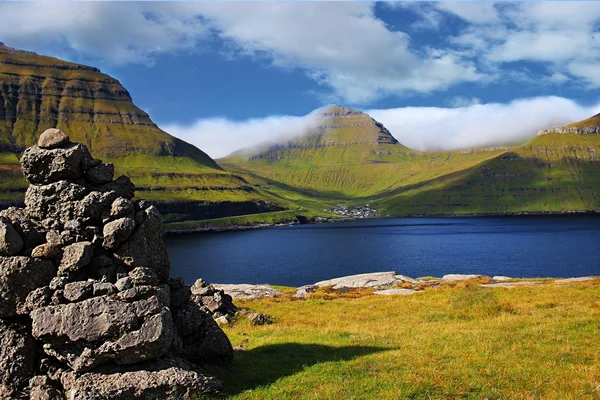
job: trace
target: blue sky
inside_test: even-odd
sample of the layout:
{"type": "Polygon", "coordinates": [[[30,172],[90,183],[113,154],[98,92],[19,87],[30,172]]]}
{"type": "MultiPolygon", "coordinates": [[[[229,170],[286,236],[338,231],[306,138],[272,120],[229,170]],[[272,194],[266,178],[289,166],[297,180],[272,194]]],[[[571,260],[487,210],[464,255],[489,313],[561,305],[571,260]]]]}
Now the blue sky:
{"type": "Polygon", "coordinates": [[[600,3],[560,2],[419,2],[374,3],[356,2],[131,3],[25,3],[0,3],[0,40],[9,45],[95,66],[119,79],[132,95],[136,104],[150,113],[151,117],[164,129],[191,142],[216,157],[276,135],[290,126],[302,126],[300,117],[330,102],[364,110],[383,122],[401,142],[425,150],[521,142],[543,127],[579,120],[599,111],[600,62],[600,3]]]}

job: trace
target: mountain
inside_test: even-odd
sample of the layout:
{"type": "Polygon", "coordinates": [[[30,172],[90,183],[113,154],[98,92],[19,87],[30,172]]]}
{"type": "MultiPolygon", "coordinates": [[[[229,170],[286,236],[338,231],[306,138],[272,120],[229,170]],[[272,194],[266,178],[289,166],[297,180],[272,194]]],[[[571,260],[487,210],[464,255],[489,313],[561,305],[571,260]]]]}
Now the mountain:
{"type": "Polygon", "coordinates": [[[129,175],[138,187],[138,197],[169,204],[170,209],[185,213],[191,202],[202,202],[197,212],[205,216],[213,215],[211,208],[216,208],[218,216],[229,215],[233,208],[244,214],[253,211],[244,207],[244,203],[265,200],[243,178],[225,171],[205,153],[193,146],[162,131],[143,110],[135,106],[129,93],[118,81],[95,68],[12,48],[0,44],[0,203],[21,202],[26,185],[21,173],[18,159],[21,152],[36,142],[36,138],[47,128],[56,127],[65,131],[73,141],[85,143],[92,152],[105,161],[114,163],[118,173],[129,175]],[[177,207],[176,202],[185,202],[185,206],[177,207]],[[220,202],[228,201],[225,207],[220,202]]]}
{"type": "Polygon", "coordinates": [[[528,143],[521,146],[469,149],[441,152],[420,152],[411,150],[397,142],[385,128],[365,114],[336,106],[331,106],[323,111],[321,124],[315,129],[297,139],[272,145],[267,149],[239,152],[217,161],[227,169],[294,189],[304,196],[316,198],[329,203],[354,205],[373,204],[381,213],[393,215],[424,215],[449,214],[592,211],[600,209],[600,163],[597,155],[600,151],[600,116],[564,127],[545,130],[528,143]],[[384,140],[378,140],[380,133],[384,140]]]}

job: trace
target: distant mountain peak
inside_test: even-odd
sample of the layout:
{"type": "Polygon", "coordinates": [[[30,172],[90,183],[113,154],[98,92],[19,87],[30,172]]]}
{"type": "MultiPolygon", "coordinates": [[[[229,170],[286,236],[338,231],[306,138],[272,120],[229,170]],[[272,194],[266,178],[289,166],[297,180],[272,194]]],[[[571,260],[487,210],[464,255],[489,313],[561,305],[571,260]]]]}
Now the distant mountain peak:
{"type": "Polygon", "coordinates": [[[315,134],[319,134],[326,138],[326,143],[337,143],[341,144],[348,143],[361,144],[370,143],[375,145],[380,144],[398,144],[398,142],[384,126],[364,112],[334,104],[324,107],[321,114],[323,119],[319,126],[310,133],[315,134]]]}

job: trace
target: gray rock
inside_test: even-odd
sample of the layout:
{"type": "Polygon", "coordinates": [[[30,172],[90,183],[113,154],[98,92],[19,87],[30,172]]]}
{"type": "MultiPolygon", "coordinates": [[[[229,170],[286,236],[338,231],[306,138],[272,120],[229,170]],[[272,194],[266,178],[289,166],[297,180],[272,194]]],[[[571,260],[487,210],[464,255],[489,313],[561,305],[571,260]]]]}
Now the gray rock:
{"type": "Polygon", "coordinates": [[[34,248],[31,254],[31,256],[35,258],[52,259],[56,258],[60,252],[60,245],[53,243],[45,243],[34,248]]]}
{"type": "Polygon", "coordinates": [[[403,275],[395,275],[396,283],[409,283],[414,284],[418,283],[417,280],[407,276],[403,275]]]}
{"type": "Polygon", "coordinates": [[[133,366],[119,368],[108,370],[100,369],[96,372],[89,372],[79,376],[73,373],[62,374],[61,382],[65,389],[67,399],[72,400],[129,400],[140,399],[153,400],[173,398],[188,400],[193,396],[199,396],[205,394],[215,394],[221,390],[221,383],[216,379],[194,371],[188,363],[180,359],[169,358],[133,366]]]}
{"type": "Polygon", "coordinates": [[[29,381],[29,400],[64,400],[65,396],[63,392],[59,388],[55,387],[55,385],[47,376],[42,375],[33,377],[29,381]]]}
{"type": "Polygon", "coordinates": [[[66,133],[57,128],[51,128],[44,131],[40,136],[37,143],[38,146],[45,149],[52,149],[64,146],[70,143],[70,140],[66,133]]]}
{"type": "Polygon", "coordinates": [[[135,187],[131,181],[127,176],[120,176],[112,182],[99,186],[97,190],[106,193],[112,193],[114,196],[111,201],[111,206],[113,201],[120,197],[127,199],[130,199],[134,197],[135,187]]]}
{"type": "Polygon", "coordinates": [[[85,178],[90,184],[97,185],[112,182],[114,175],[114,165],[110,163],[103,163],[96,166],[89,168],[85,173],[85,178]]]}
{"type": "Polygon", "coordinates": [[[318,288],[316,285],[305,285],[298,288],[297,289],[295,295],[294,293],[294,297],[302,298],[307,296],[310,294],[315,292],[318,288]]]}
{"type": "Polygon", "coordinates": [[[125,217],[131,217],[135,211],[133,203],[129,200],[121,197],[119,197],[112,203],[110,211],[109,216],[114,219],[125,217]]]}
{"type": "Polygon", "coordinates": [[[160,303],[160,296],[152,296],[146,299],[128,303],[106,296],[101,296],[75,303],[44,307],[31,312],[33,336],[44,343],[44,351],[49,355],[67,364],[76,372],[86,371],[100,364],[111,362],[121,365],[134,363],[159,357],[168,352],[173,336],[171,315],[167,305],[160,303]]]}
{"type": "Polygon", "coordinates": [[[67,277],[57,276],[59,277],[55,277],[49,282],[49,287],[51,290],[55,290],[64,289],[65,285],[69,283],[69,279],[67,277]]]}
{"type": "Polygon", "coordinates": [[[82,281],[67,283],[63,290],[63,295],[65,299],[71,302],[78,302],[89,298],[94,295],[94,285],[92,282],[82,281]]]}
{"type": "Polygon", "coordinates": [[[382,272],[361,274],[342,277],[315,283],[314,285],[318,287],[323,287],[332,286],[334,290],[349,288],[362,288],[385,289],[393,286],[398,283],[396,277],[397,275],[395,271],[390,271],[386,272],[382,272]]]}
{"type": "Polygon", "coordinates": [[[137,267],[128,273],[133,285],[136,286],[148,285],[153,286],[159,284],[158,278],[155,272],[151,269],[143,267],[137,267]]]}
{"type": "Polygon", "coordinates": [[[152,269],[157,275],[160,282],[165,282],[169,279],[170,267],[167,252],[163,239],[164,232],[161,215],[155,207],[152,206],[145,210],[145,219],[126,242],[115,252],[114,256],[123,263],[131,268],[140,267],[146,267],[152,269]]]}
{"type": "Polygon", "coordinates": [[[52,296],[54,292],[49,286],[45,286],[40,288],[35,289],[29,293],[27,297],[23,306],[18,310],[19,314],[28,314],[32,311],[37,309],[51,304],[52,296]]]}
{"type": "Polygon", "coordinates": [[[118,292],[117,288],[112,283],[106,282],[101,282],[97,283],[93,283],[93,294],[95,297],[98,296],[114,294],[114,293],[118,292]]]}
{"type": "Polygon", "coordinates": [[[118,298],[124,301],[132,301],[140,298],[154,291],[154,289],[150,286],[137,286],[127,289],[118,293],[118,298]]]}
{"type": "Polygon", "coordinates": [[[18,254],[22,249],[24,244],[23,240],[19,234],[14,227],[9,219],[4,217],[0,217],[0,256],[12,256],[18,254]]]}
{"type": "Polygon", "coordinates": [[[109,250],[115,249],[129,238],[137,226],[132,218],[124,217],[108,223],[103,227],[103,237],[104,235],[103,247],[109,250]]]}
{"type": "Polygon", "coordinates": [[[94,253],[94,247],[92,243],[88,242],[78,242],[64,248],[58,272],[60,276],[72,272],[77,272],[90,263],[94,253]]]}
{"type": "Polygon", "coordinates": [[[177,331],[181,338],[182,344],[180,351],[180,355],[184,358],[191,361],[199,363],[231,364],[233,358],[233,349],[229,340],[213,319],[211,315],[198,304],[191,301],[183,306],[173,310],[173,320],[177,331]]]}
{"type": "Polygon", "coordinates": [[[56,273],[56,267],[50,261],[37,259],[29,257],[13,256],[15,257],[0,257],[0,318],[15,316],[18,312],[25,304],[26,299],[30,292],[39,287],[47,286],[56,273]]]}
{"type": "Polygon", "coordinates": [[[16,231],[17,231],[23,240],[24,244],[24,248],[33,248],[40,244],[44,243],[46,233],[43,227],[38,222],[30,220],[24,209],[13,207],[0,211],[0,216],[8,218],[11,222],[16,231]]]}
{"type": "Polygon", "coordinates": [[[81,222],[77,220],[69,220],[64,223],[64,229],[67,229],[65,230],[73,232],[77,232],[81,231],[81,222]]]}
{"type": "Polygon", "coordinates": [[[212,284],[213,287],[218,290],[222,290],[234,299],[255,299],[265,297],[271,297],[284,294],[282,292],[269,286],[263,285],[237,284],[212,284]]]}
{"type": "Polygon", "coordinates": [[[87,189],[84,186],[63,180],[45,185],[30,185],[26,191],[25,196],[26,213],[30,218],[41,221],[47,218],[63,221],[74,219],[78,217],[77,205],[79,200],[83,199],[87,193],[87,189]]]}
{"type": "Polygon", "coordinates": [[[271,322],[269,316],[263,313],[250,313],[246,316],[251,324],[257,326],[261,325],[270,324],[271,322]]]}
{"type": "Polygon", "coordinates": [[[56,182],[62,180],[75,180],[81,177],[83,173],[82,166],[82,160],[87,157],[90,157],[89,152],[86,147],[81,144],[74,144],[63,148],[46,149],[36,146],[29,147],[25,150],[21,159],[21,163],[25,177],[30,183],[37,184],[46,184],[56,182]]]}
{"type": "Polygon", "coordinates": [[[35,341],[28,332],[29,328],[25,323],[15,322],[10,322],[0,319],[0,387],[4,386],[4,392],[7,393],[23,388],[34,374],[37,360],[36,354],[37,348],[35,341]]]}
{"type": "Polygon", "coordinates": [[[116,281],[115,286],[116,287],[118,291],[124,291],[132,288],[133,286],[133,282],[131,278],[132,277],[127,276],[122,278],[121,278],[116,281]]]}

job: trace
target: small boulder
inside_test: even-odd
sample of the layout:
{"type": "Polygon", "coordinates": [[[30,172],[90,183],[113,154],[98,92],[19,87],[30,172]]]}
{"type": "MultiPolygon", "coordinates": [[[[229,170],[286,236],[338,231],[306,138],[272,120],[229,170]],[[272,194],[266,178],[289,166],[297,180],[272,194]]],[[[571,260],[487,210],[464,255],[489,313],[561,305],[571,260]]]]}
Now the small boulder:
{"type": "Polygon", "coordinates": [[[22,249],[24,244],[23,240],[12,224],[8,218],[0,217],[0,256],[12,256],[18,254],[22,249]]]}
{"type": "Polygon", "coordinates": [[[22,238],[24,243],[23,248],[33,248],[42,243],[44,243],[46,233],[41,224],[30,219],[23,208],[10,207],[10,208],[0,211],[0,216],[8,218],[11,222],[13,226],[22,238]]]}
{"type": "Polygon", "coordinates": [[[131,216],[134,215],[135,210],[133,204],[130,200],[120,197],[112,203],[109,216],[114,219],[131,216]]]}
{"type": "Polygon", "coordinates": [[[85,179],[93,185],[98,185],[107,183],[112,182],[114,175],[114,165],[110,163],[103,163],[96,166],[89,168],[85,173],[85,179]]]}
{"type": "Polygon", "coordinates": [[[82,281],[79,281],[66,284],[63,290],[63,295],[65,299],[71,302],[78,302],[89,298],[94,295],[94,285],[92,282],[82,281]]]}
{"type": "Polygon", "coordinates": [[[19,314],[23,314],[27,315],[34,310],[51,304],[52,296],[54,292],[49,286],[45,286],[40,288],[35,289],[29,293],[23,306],[18,310],[19,314]]]}
{"type": "Polygon", "coordinates": [[[69,137],[66,133],[59,129],[51,128],[44,131],[39,137],[37,145],[42,148],[47,149],[52,149],[56,148],[61,147],[70,143],[69,137]]]}
{"type": "Polygon", "coordinates": [[[101,282],[97,283],[93,283],[93,296],[97,296],[108,295],[116,293],[118,291],[116,287],[112,283],[106,282],[101,282]]]}
{"type": "Polygon", "coordinates": [[[15,256],[13,257],[0,257],[0,318],[9,317],[17,315],[19,310],[23,307],[30,292],[37,288],[48,285],[56,273],[56,268],[52,262],[44,260],[28,257],[15,256]]]}
{"type": "Polygon", "coordinates": [[[58,388],[55,385],[47,376],[43,375],[39,375],[34,377],[29,380],[29,400],[64,400],[65,398],[64,393],[58,388]]]}
{"type": "Polygon", "coordinates": [[[94,254],[94,247],[92,243],[88,242],[78,242],[64,248],[62,257],[58,271],[59,275],[64,275],[73,272],[77,272],[81,269],[89,264],[94,254]]]}
{"type": "Polygon", "coordinates": [[[135,229],[136,225],[134,220],[130,218],[124,217],[108,223],[103,227],[103,237],[104,235],[103,247],[109,250],[115,249],[129,238],[135,229]]]}
{"type": "Polygon", "coordinates": [[[145,363],[138,366],[120,367],[107,370],[100,368],[94,371],[79,375],[71,372],[61,375],[61,382],[65,389],[66,397],[70,400],[111,400],[134,399],[165,399],[174,398],[188,400],[194,396],[218,393],[223,388],[217,379],[193,370],[185,360],[169,358],[145,363]]]}
{"type": "Polygon", "coordinates": [[[157,275],[160,282],[166,282],[169,278],[170,270],[170,266],[166,249],[163,238],[164,232],[161,215],[155,207],[152,206],[144,211],[144,220],[127,241],[115,252],[114,256],[123,263],[131,268],[140,267],[146,267],[152,269],[157,275]]]}
{"type": "Polygon", "coordinates": [[[158,284],[158,278],[155,272],[149,268],[141,267],[137,267],[128,273],[131,279],[134,286],[139,286],[146,285],[153,286],[158,284]]]}
{"type": "Polygon", "coordinates": [[[81,144],[73,144],[64,148],[45,149],[37,146],[30,147],[25,150],[21,159],[21,163],[25,177],[30,183],[37,184],[47,184],[63,180],[75,180],[81,177],[83,173],[82,166],[82,160],[87,157],[90,157],[87,148],[81,144]]]}
{"type": "Polygon", "coordinates": [[[248,313],[247,317],[250,323],[255,326],[263,325],[272,323],[269,317],[269,316],[263,313],[248,313]]]}
{"type": "Polygon", "coordinates": [[[127,276],[122,278],[121,278],[116,281],[115,286],[116,287],[118,291],[124,291],[132,288],[133,286],[133,282],[131,278],[132,277],[127,276]]]}
{"type": "Polygon", "coordinates": [[[35,258],[52,259],[56,258],[60,251],[60,246],[55,243],[45,243],[34,248],[32,252],[31,256],[35,258]]]}
{"type": "MultiPolygon", "coordinates": [[[[34,339],[29,333],[29,328],[25,323],[15,322],[10,322],[0,319],[0,388],[4,387],[0,392],[9,393],[23,388],[27,385],[28,381],[34,374],[37,358],[36,359],[37,346],[34,339]]],[[[12,397],[2,397],[7,399],[12,397]]]]}

